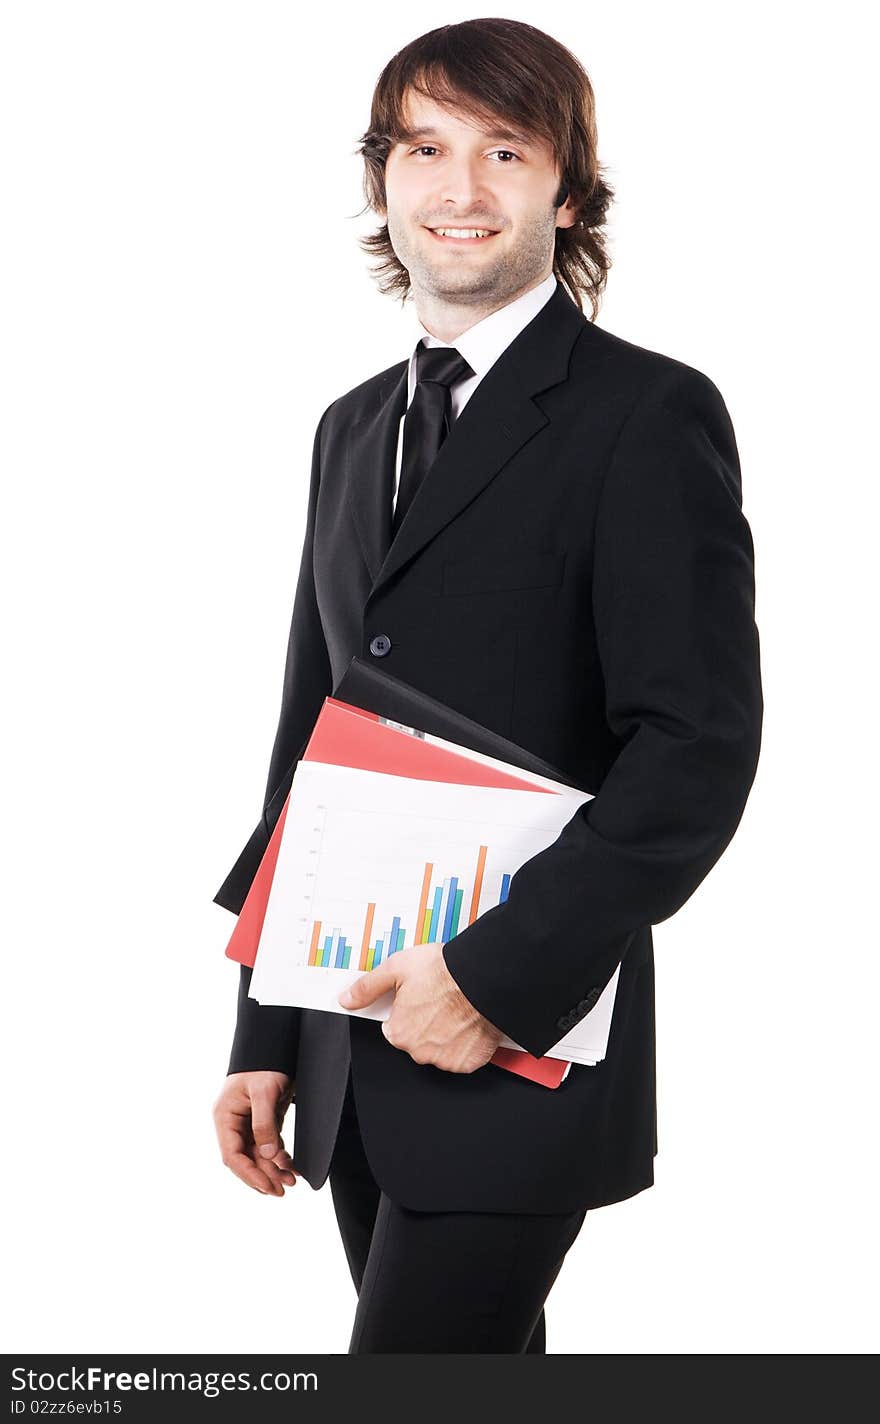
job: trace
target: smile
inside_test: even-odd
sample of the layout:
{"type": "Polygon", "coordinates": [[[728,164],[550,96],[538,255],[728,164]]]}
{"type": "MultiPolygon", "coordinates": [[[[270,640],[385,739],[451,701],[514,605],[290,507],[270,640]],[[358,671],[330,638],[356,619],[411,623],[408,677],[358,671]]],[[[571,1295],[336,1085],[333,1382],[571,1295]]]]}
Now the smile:
{"type": "Polygon", "coordinates": [[[495,231],[478,228],[450,227],[441,227],[437,228],[427,228],[433,238],[439,242],[463,245],[469,244],[474,245],[488,241],[497,234],[495,231]]]}

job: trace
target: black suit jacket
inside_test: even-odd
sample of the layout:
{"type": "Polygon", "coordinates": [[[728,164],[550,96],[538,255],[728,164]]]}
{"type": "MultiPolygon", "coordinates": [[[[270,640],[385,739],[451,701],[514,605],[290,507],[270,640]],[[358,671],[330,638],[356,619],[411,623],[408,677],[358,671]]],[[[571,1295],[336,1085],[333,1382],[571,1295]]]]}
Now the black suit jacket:
{"type": "Polygon", "coordinates": [[[657,1147],[652,926],[677,912],[719,858],[739,823],[758,763],[763,712],[751,531],[742,511],[740,468],[732,423],[717,387],[695,368],[612,335],[586,319],[559,283],[554,294],[492,366],[455,422],[392,544],[390,523],[396,440],[407,396],[407,363],[402,361],[334,401],[321,417],[314,443],[308,515],[263,817],[215,900],[239,910],[325,696],[333,691],[353,656],[383,659],[382,668],[561,767],[595,798],[577,810],[555,842],[513,875],[507,899],[458,933],[442,950],[450,971],[474,1006],[519,1044],[540,1056],[589,1011],[619,961],[622,965],[607,1056],[597,1067],[574,1066],[560,1089],[548,1090],[488,1064],[470,1075],[445,1072],[389,1045],[375,1020],[256,1004],[246,996],[251,970],[242,968],[237,1025],[228,1072],[273,1067],[296,1077],[294,1163],[315,1188],[326,1179],[349,1063],[367,1156],[379,1185],[397,1202],[417,1209],[557,1212],[608,1204],[651,1186],[657,1147]]]}

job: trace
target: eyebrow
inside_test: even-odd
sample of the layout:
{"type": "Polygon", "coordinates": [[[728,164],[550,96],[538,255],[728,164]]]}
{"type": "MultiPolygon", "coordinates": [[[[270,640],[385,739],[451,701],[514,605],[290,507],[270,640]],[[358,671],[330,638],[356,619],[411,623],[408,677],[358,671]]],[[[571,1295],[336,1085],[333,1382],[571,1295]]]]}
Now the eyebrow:
{"type": "MultiPolygon", "coordinates": [[[[525,135],[510,130],[496,129],[490,132],[483,132],[483,137],[489,140],[512,142],[524,147],[531,146],[532,141],[525,135]]],[[[435,127],[423,126],[415,128],[401,130],[398,142],[410,143],[419,138],[430,138],[441,137],[435,127]]]]}

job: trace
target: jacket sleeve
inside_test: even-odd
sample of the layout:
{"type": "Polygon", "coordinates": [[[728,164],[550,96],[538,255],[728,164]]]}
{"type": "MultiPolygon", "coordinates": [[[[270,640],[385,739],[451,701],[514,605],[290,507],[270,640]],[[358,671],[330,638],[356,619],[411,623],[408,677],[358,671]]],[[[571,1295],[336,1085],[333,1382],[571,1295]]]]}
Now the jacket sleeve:
{"type": "MultiPolygon", "coordinates": [[[[279,719],[272,752],[261,819],[213,901],[239,914],[290,787],[295,766],[306,746],[325,696],[333,690],[331,668],[316,600],[313,570],[313,546],[320,473],[321,433],[330,406],[320,419],[314,441],[306,525],[286,654],[279,719]]],[[[241,964],[238,993],[237,1020],[227,1073],[271,1068],[295,1077],[300,1017],[300,1009],[274,1005],[261,1005],[249,997],[252,968],[241,964]]]]}
{"type": "Polygon", "coordinates": [[[724,401],[711,380],[693,368],[677,362],[647,387],[622,427],[603,482],[594,531],[592,620],[604,687],[605,716],[618,750],[594,798],[577,809],[554,843],[522,865],[509,882],[508,897],[446,943],[442,951],[447,967],[472,1005],[521,1046],[539,1057],[585,1016],[613,974],[638,929],[667,919],[682,906],[718,859],[736,831],[756,772],[763,716],[758,629],[755,624],[754,555],[751,531],[742,511],[741,473],[734,433],[724,401]]]}

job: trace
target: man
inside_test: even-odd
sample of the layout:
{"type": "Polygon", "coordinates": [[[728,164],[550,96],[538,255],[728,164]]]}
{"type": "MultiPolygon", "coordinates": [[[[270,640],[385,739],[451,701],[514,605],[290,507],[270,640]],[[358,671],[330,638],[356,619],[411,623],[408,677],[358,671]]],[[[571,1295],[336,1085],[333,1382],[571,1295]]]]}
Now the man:
{"type": "Polygon", "coordinates": [[[328,1178],[358,1301],[349,1352],[543,1352],[545,1299],[587,1212],[652,1186],[656,1130],[652,925],[675,913],[719,857],[738,825],[758,763],[762,708],[751,533],[743,515],[736,441],[721,394],[699,370],[604,332],[581,313],[580,293],[596,307],[608,266],[601,230],[611,192],[599,174],[592,87],[575,57],[532,26],[493,18],[444,27],[412,42],[382,72],[363,144],[368,199],[385,224],[364,246],[381,257],[382,291],[413,295],[420,338],[406,359],[332,402],[315,436],[307,521],[263,817],[215,900],[238,912],[322,704],[356,654],[534,752],[594,793],[553,844],[513,875],[507,897],[443,945],[408,946],[351,985],[348,1015],[265,1006],[248,997],[250,970],[242,968],[235,1044],[214,1117],[225,1164],[252,1188],[277,1196],[301,1174],[316,1190],[328,1178]],[[598,1067],[573,1066],[561,1087],[550,1091],[488,1063],[502,1034],[540,1056],[589,1012],[620,963],[608,1055],[598,1067]],[[356,1012],[391,988],[394,1008],[383,1024],[356,1012]],[[296,1128],[292,1158],[279,1133],[295,1092],[296,1128]]]}

